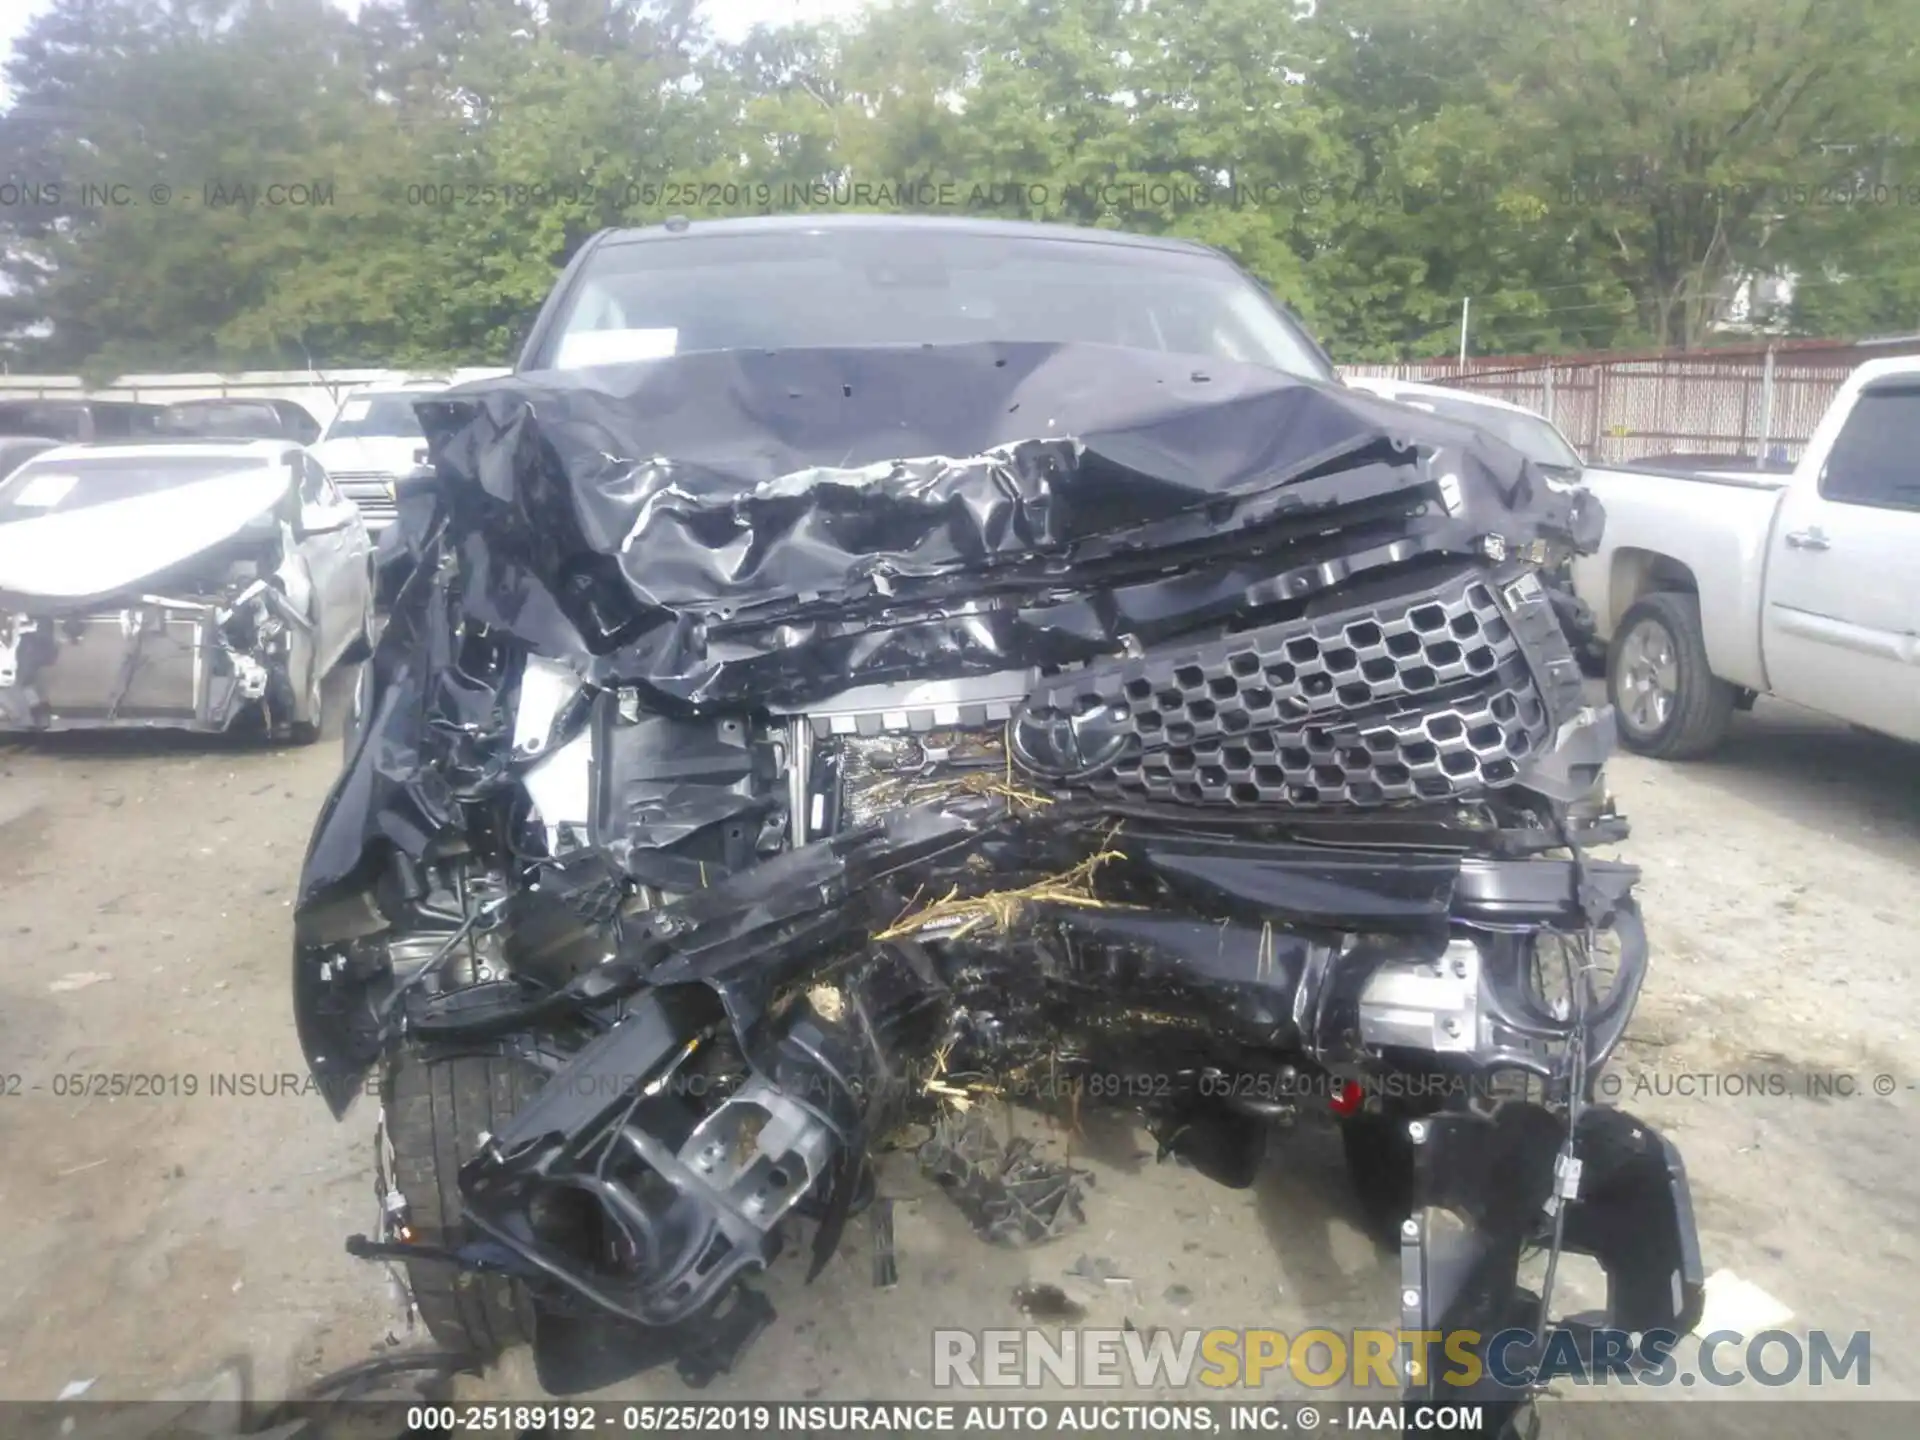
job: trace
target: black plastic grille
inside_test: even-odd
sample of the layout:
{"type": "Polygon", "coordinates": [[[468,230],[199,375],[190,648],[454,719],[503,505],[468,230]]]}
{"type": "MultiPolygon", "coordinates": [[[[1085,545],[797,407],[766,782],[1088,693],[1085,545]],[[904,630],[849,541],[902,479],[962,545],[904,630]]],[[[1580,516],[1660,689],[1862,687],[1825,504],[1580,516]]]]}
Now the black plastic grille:
{"type": "Polygon", "coordinates": [[[1354,806],[1441,799],[1510,783],[1548,737],[1552,724],[1521,643],[1484,573],[1472,570],[1420,591],[1321,618],[1271,626],[1175,653],[1154,655],[1061,677],[1034,694],[1028,708],[1042,715],[1106,715],[1132,730],[1137,744],[1089,785],[1104,793],[1190,803],[1241,805],[1354,806]]]}

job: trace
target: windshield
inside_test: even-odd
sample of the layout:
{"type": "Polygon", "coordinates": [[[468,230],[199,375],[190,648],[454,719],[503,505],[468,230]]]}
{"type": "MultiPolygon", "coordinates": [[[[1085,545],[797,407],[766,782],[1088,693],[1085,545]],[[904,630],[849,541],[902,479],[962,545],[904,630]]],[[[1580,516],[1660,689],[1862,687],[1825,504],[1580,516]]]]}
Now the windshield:
{"type": "Polygon", "coordinates": [[[371,437],[421,438],[423,434],[414,406],[415,402],[428,397],[431,392],[405,392],[347,398],[322,440],[371,437]]]}
{"type": "Polygon", "coordinates": [[[1459,399],[1421,394],[1400,397],[1402,402],[1472,424],[1504,441],[1538,465],[1556,469],[1581,469],[1582,459],[1555,427],[1542,417],[1485,404],[1463,397],[1459,399]]]}
{"type": "Polygon", "coordinates": [[[80,457],[53,461],[37,459],[27,462],[0,484],[0,523],[25,520],[123,500],[259,468],[257,458],[192,455],[131,457],[80,457]]]}
{"type": "Polygon", "coordinates": [[[612,243],[591,256],[530,368],[570,368],[697,351],[1017,341],[1098,343],[1251,363],[1328,381],[1333,373],[1313,342],[1247,277],[1216,256],[1168,249],[1047,238],[931,231],[793,232],[612,243]]]}

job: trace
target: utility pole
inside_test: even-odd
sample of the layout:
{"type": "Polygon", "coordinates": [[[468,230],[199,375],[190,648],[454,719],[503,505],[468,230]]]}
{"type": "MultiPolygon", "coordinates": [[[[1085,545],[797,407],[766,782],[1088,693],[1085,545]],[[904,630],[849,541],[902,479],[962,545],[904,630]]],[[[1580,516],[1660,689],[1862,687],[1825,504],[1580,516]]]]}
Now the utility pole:
{"type": "Polygon", "coordinates": [[[1463,297],[1460,333],[1459,356],[1459,365],[1463,369],[1467,359],[1469,319],[1471,296],[1463,297]]]}
{"type": "Polygon", "coordinates": [[[1768,448],[1770,443],[1775,394],[1775,355],[1773,343],[1769,342],[1764,353],[1762,377],[1757,457],[1763,470],[1766,464],[1768,448]]]}

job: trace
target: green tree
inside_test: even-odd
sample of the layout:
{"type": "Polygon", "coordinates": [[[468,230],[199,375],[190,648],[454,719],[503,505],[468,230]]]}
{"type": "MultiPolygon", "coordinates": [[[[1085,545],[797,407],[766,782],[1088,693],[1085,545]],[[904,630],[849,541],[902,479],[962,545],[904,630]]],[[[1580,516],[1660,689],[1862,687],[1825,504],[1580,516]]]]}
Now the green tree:
{"type": "Polygon", "coordinates": [[[105,373],[149,367],[303,363],[299,337],[246,324],[314,252],[324,225],[317,217],[341,167],[363,149],[368,110],[350,22],[320,0],[248,0],[231,8],[64,0],[28,32],[8,72],[19,102],[0,123],[0,145],[25,155],[53,198],[39,213],[7,216],[5,324],[16,337],[36,324],[49,328],[32,346],[39,363],[105,373]]]}
{"type": "Polygon", "coordinates": [[[808,206],[926,206],[1187,236],[1219,246],[1299,309],[1342,359],[1451,354],[1467,295],[1476,354],[1707,343],[1740,277],[1798,275],[1792,306],[1767,323],[1809,334],[1920,329],[1920,264],[1909,257],[1916,182],[1904,169],[1920,105],[1920,59],[1899,0],[1819,8],[1802,0],[900,0],[840,24],[767,27],[730,46],[709,40],[694,0],[372,0],[352,20],[322,0],[58,0],[26,30],[7,66],[16,104],[0,118],[0,163],[21,202],[0,215],[0,338],[16,363],[50,369],[500,361],[564,261],[601,226],[808,206]],[[307,185],[310,204],[272,203],[265,187],[307,185]]]}
{"type": "Polygon", "coordinates": [[[1476,144],[1519,181],[1507,193],[1535,203],[1541,227],[1576,235],[1632,299],[1639,330],[1660,344],[1689,347],[1705,343],[1737,275],[1794,261],[1834,239],[1836,228],[1810,212],[1803,198],[1853,178],[1859,155],[1911,129],[1920,82],[1920,52],[1911,41],[1911,8],[1897,0],[1864,0],[1839,8],[1798,0],[1584,0],[1576,6],[1542,0],[1463,0],[1464,22],[1476,40],[1478,95],[1465,107],[1476,144]]]}

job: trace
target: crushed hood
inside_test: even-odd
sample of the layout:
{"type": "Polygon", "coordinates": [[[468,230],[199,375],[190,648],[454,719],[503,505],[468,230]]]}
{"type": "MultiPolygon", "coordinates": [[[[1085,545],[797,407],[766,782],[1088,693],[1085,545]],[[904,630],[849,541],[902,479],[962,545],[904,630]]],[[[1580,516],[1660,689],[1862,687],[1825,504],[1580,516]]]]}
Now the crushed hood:
{"type": "MultiPolygon", "coordinates": [[[[856,687],[1117,665],[1175,643],[1210,649],[1252,628],[1335,622],[1346,597],[1371,586],[1424,594],[1465,568],[1515,562],[1536,548],[1597,546],[1603,515],[1586,491],[1551,484],[1516,451],[1474,428],[1346,389],[1252,366],[1088,345],[1027,343],[689,354],[629,365],[484,379],[416,403],[433,456],[432,481],[406,488],[381,550],[394,575],[407,575],[372,661],[366,736],[329,798],[307,859],[302,908],[345,892],[386,847],[417,854],[511,764],[513,674],[481,680],[461,664],[462,636],[560,664],[595,690],[627,689],[636,712],[678,716],[807,707],[856,687]]],[[[1104,740],[1071,725],[1026,737],[1055,770],[1104,740]]],[[[1072,720],[1084,697],[1060,697],[1072,720]]],[[[1141,678],[1099,677],[1136,690],[1141,678]]]]}
{"type": "Polygon", "coordinates": [[[681,705],[750,698],[791,703],[846,685],[1086,660],[1133,638],[1177,632],[1320,591],[1369,566],[1546,541],[1589,550],[1601,523],[1592,497],[1550,483],[1516,451],[1467,425],[1253,365],[1091,345],[1000,344],[702,353],[578,372],[534,373],[468,384],[418,404],[441,482],[434,525],[470,562],[463,608],[551,657],[576,656],[598,682],[631,683],[681,705]]]}
{"type": "Polygon", "coordinates": [[[262,466],[124,499],[0,524],[0,593],[20,598],[68,602],[109,596],[132,588],[233,537],[278,502],[286,487],[285,472],[278,467],[262,466]]]}

